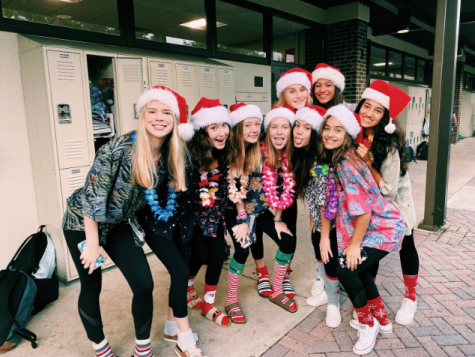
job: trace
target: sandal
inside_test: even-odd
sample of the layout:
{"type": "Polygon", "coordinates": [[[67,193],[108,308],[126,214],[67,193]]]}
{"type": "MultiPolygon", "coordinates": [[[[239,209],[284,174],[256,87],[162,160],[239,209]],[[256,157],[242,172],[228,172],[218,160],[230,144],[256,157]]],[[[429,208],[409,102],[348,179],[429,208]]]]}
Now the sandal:
{"type": "Polygon", "coordinates": [[[175,353],[180,357],[208,357],[203,354],[203,353],[198,347],[197,345],[193,346],[188,349],[184,351],[181,350],[178,345],[177,345],[175,349],[175,353]]]}
{"type": "Polygon", "coordinates": [[[230,323],[226,325],[222,323],[222,321],[227,315],[222,313],[218,308],[214,307],[210,309],[207,314],[202,313],[202,315],[209,319],[210,320],[216,322],[219,326],[228,327],[232,324],[230,323]]]}
{"type": "MultiPolygon", "coordinates": [[[[168,342],[175,343],[179,342],[178,341],[178,334],[177,334],[173,336],[164,334],[164,340],[168,342]]],[[[195,339],[196,345],[199,345],[200,341],[200,339],[197,333],[193,331],[192,331],[195,339]]]]}
{"type": "Polygon", "coordinates": [[[231,320],[233,322],[237,324],[243,324],[247,322],[247,320],[243,312],[240,307],[239,303],[237,302],[225,306],[225,308],[227,315],[231,320]],[[234,317],[242,317],[245,319],[243,320],[234,320],[234,317]]]}
{"type": "Polygon", "coordinates": [[[187,304],[188,308],[195,309],[199,309],[203,307],[204,306],[204,302],[196,293],[196,291],[190,292],[192,293],[187,292],[187,304]]]}
{"type": "Polygon", "coordinates": [[[291,310],[290,307],[295,301],[294,299],[288,297],[285,293],[280,293],[277,297],[273,298],[270,295],[269,299],[271,302],[281,307],[287,311],[293,313],[297,312],[298,308],[298,307],[295,302],[295,310],[291,310]],[[288,299],[284,302],[282,302],[286,299],[288,299]]]}

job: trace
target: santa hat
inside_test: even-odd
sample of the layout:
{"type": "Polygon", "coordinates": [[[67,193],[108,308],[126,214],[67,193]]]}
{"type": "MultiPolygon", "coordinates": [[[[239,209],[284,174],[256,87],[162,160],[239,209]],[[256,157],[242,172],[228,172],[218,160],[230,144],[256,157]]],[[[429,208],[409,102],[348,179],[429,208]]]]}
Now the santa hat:
{"type": "Polygon", "coordinates": [[[220,123],[226,123],[231,125],[231,121],[227,109],[220,103],[219,99],[210,99],[202,97],[197,104],[191,113],[190,123],[182,124],[178,127],[180,137],[186,141],[190,140],[193,136],[195,131],[213,124],[220,123]]]}
{"type": "Polygon", "coordinates": [[[269,112],[266,115],[264,119],[264,129],[266,132],[269,125],[274,118],[279,118],[281,117],[287,119],[292,127],[295,121],[295,111],[292,107],[287,105],[288,106],[274,108],[269,112]]]}
{"type": "Polygon", "coordinates": [[[260,109],[257,105],[253,104],[248,104],[241,102],[241,103],[230,105],[230,111],[231,111],[229,115],[231,119],[231,126],[234,127],[243,121],[249,118],[258,118],[262,123],[263,117],[260,109]]]}
{"type": "Polygon", "coordinates": [[[396,128],[393,121],[404,109],[411,101],[411,97],[406,93],[400,89],[393,86],[381,80],[376,80],[367,88],[366,88],[362,95],[362,99],[370,99],[377,102],[389,110],[390,122],[385,127],[385,131],[390,134],[394,132],[396,128]]]}
{"type": "Polygon", "coordinates": [[[158,101],[164,104],[169,107],[176,119],[181,123],[187,123],[187,113],[186,102],[185,98],[180,95],[169,88],[164,86],[154,86],[146,90],[139,98],[136,106],[139,113],[141,112],[142,108],[148,104],[153,101],[158,101]]]}
{"type": "Polygon", "coordinates": [[[363,132],[360,119],[360,116],[342,104],[339,104],[328,109],[324,117],[324,119],[331,117],[338,119],[350,136],[355,140],[357,144],[361,143],[363,139],[363,132]]]}
{"type": "Polygon", "coordinates": [[[320,127],[323,122],[323,118],[327,111],[322,107],[315,105],[307,107],[303,107],[298,110],[295,116],[295,120],[302,120],[306,122],[311,125],[313,130],[319,132],[320,127]]]}
{"type": "Polygon", "coordinates": [[[311,90],[312,78],[310,72],[299,68],[292,68],[292,69],[282,74],[276,84],[277,94],[278,98],[282,92],[288,87],[292,85],[299,84],[304,86],[308,90],[309,94],[311,90]]]}
{"type": "Polygon", "coordinates": [[[314,71],[312,73],[312,84],[313,84],[320,79],[324,79],[332,81],[335,86],[339,88],[342,93],[345,87],[345,78],[339,69],[328,65],[329,64],[321,63],[316,66],[314,71]]]}

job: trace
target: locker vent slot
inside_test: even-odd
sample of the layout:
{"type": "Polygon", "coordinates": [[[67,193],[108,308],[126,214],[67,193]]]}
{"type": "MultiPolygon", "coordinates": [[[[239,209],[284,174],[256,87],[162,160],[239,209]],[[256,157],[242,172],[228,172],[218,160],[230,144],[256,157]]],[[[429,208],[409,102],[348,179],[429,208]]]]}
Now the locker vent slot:
{"type": "Polygon", "coordinates": [[[233,84],[233,78],[231,74],[223,74],[221,77],[221,82],[222,88],[232,88],[233,84]]]}
{"type": "Polygon", "coordinates": [[[122,67],[122,73],[124,81],[125,82],[132,82],[136,83],[137,82],[141,82],[141,76],[140,65],[138,64],[123,64],[122,67]]]}
{"type": "Polygon", "coordinates": [[[56,63],[56,73],[58,80],[62,80],[75,81],[76,79],[76,72],[75,63],[72,61],[61,60],[57,60],[56,63]]]}
{"type": "Polygon", "coordinates": [[[155,80],[154,82],[159,85],[163,85],[166,86],[171,87],[171,71],[164,69],[159,68],[155,70],[155,80]]]}
{"type": "Polygon", "coordinates": [[[78,139],[79,140],[68,140],[64,141],[65,155],[66,159],[75,159],[82,158],[83,156],[83,147],[82,140],[78,139]]]}
{"type": "Polygon", "coordinates": [[[85,183],[86,178],[86,174],[82,174],[82,175],[68,177],[68,189],[67,196],[69,197],[73,192],[79,188],[83,187],[85,183]]]}
{"type": "Polygon", "coordinates": [[[214,76],[212,72],[207,72],[209,73],[203,73],[202,76],[202,83],[203,87],[208,88],[213,88],[214,86],[214,76]]]}
{"type": "Polygon", "coordinates": [[[182,71],[180,73],[180,82],[182,86],[188,87],[192,87],[193,83],[193,81],[192,72],[188,72],[182,71]]]}

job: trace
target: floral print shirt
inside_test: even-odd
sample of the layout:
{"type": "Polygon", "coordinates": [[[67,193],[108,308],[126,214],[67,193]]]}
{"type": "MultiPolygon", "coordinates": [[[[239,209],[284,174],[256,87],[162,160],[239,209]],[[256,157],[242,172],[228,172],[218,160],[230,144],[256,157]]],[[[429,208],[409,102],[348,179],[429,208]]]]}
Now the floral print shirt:
{"type": "Polygon", "coordinates": [[[367,213],[371,213],[370,221],[366,232],[362,241],[361,246],[374,248],[389,252],[397,252],[401,249],[401,245],[405,230],[405,226],[401,214],[395,206],[384,199],[379,189],[368,168],[364,166],[366,179],[345,159],[341,164],[337,166],[337,172],[341,185],[339,188],[339,213],[337,219],[337,235],[339,255],[341,255],[346,247],[351,243],[355,227],[356,217],[367,213]]]}

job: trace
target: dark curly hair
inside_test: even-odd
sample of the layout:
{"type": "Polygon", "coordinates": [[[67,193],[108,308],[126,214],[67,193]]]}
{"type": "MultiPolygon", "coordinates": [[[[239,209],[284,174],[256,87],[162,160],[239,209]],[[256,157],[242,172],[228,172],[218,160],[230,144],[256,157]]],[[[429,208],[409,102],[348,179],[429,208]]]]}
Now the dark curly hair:
{"type": "Polygon", "coordinates": [[[342,93],[339,88],[335,86],[335,89],[334,96],[331,101],[325,104],[321,104],[318,100],[315,95],[315,88],[316,82],[315,82],[312,87],[312,93],[313,105],[318,105],[326,109],[328,109],[333,106],[344,103],[344,97],[342,93]]]}
{"type": "MultiPolygon", "coordinates": [[[[395,132],[391,134],[387,133],[384,129],[390,120],[389,112],[385,107],[383,116],[380,122],[374,129],[374,139],[371,148],[374,160],[371,166],[379,172],[380,172],[382,164],[388,155],[389,152],[395,149],[399,152],[400,162],[400,176],[404,176],[408,169],[406,146],[406,134],[396,117],[394,121],[396,128],[395,132]]],[[[360,110],[366,99],[362,99],[355,110],[358,115],[360,110]]]]}

